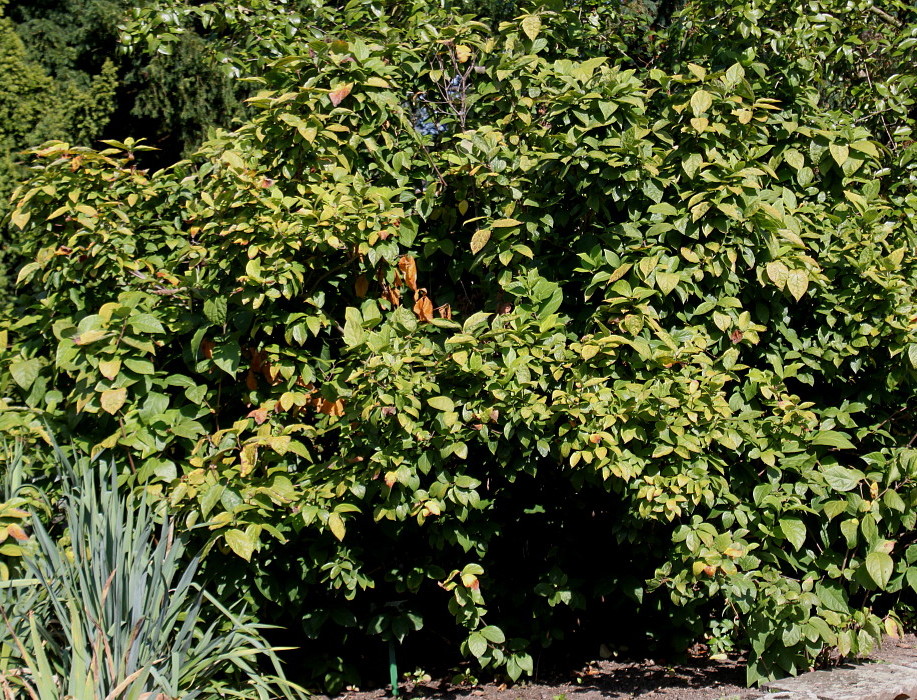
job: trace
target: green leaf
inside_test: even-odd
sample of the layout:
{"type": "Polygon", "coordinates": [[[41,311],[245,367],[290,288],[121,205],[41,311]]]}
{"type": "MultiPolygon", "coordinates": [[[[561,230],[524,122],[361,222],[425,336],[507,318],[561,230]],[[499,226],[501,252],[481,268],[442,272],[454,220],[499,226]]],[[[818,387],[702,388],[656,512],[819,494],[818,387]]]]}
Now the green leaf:
{"type": "Polygon", "coordinates": [[[227,301],[225,297],[221,296],[206,299],[203,306],[204,316],[213,324],[221,326],[226,323],[227,311],[227,301]]]}
{"type": "Polygon", "coordinates": [[[468,649],[474,657],[479,658],[485,654],[488,648],[488,643],[484,635],[478,632],[472,632],[468,638],[468,649]]]}
{"type": "Polygon", "coordinates": [[[10,372],[15,382],[24,390],[28,390],[36,380],[40,371],[41,363],[38,358],[31,358],[20,360],[13,362],[10,366],[10,372]]]}
{"type": "Polygon", "coordinates": [[[700,168],[703,163],[703,157],[698,153],[692,153],[682,161],[682,168],[689,178],[693,178],[696,173],[700,168]]]}
{"type": "Polygon", "coordinates": [[[346,345],[352,348],[356,347],[364,343],[365,339],[365,332],[362,326],[363,319],[360,310],[354,307],[347,307],[345,311],[345,323],[343,331],[343,338],[346,345]]]}
{"type": "Polygon", "coordinates": [[[806,527],[802,520],[795,518],[784,518],[780,520],[780,528],[785,537],[793,546],[798,551],[803,545],[807,535],[806,527]]]}
{"type": "Polygon", "coordinates": [[[221,343],[213,349],[212,359],[215,365],[229,375],[234,377],[238,371],[241,360],[241,351],[237,342],[233,341],[227,341],[221,343]]]}
{"type": "Polygon", "coordinates": [[[244,531],[237,529],[230,529],[224,532],[224,539],[233,552],[246,561],[250,561],[255,548],[256,543],[252,537],[244,531]]]}
{"type": "Polygon", "coordinates": [[[866,557],[865,563],[867,571],[872,579],[880,589],[885,589],[893,572],[894,564],[890,555],[885,552],[871,552],[866,557]]]}
{"type": "Polygon", "coordinates": [[[872,141],[862,140],[851,143],[849,147],[866,154],[874,158],[880,158],[880,153],[876,146],[872,141]]]}
{"type": "Polygon", "coordinates": [[[791,148],[784,152],[783,157],[786,163],[792,167],[797,171],[801,170],[805,164],[804,156],[798,150],[791,148]]]}
{"type": "Polygon", "coordinates": [[[143,313],[129,317],[129,323],[132,329],[139,333],[145,333],[160,334],[165,333],[164,326],[153,314],[143,313]]]}
{"type": "Polygon", "coordinates": [[[455,409],[455,405],[452,399],[446,396],[436,396],[428,399],[428,404],[435,409],[445,412],[453,412],[455,409]]]}
{"type": "Polygon", "coordinates": [[[845,434],[834,430],[826,430],[824,431],[819,431],[813,438],[811,442],[815,445],[829,446],[841,449],[855,449],[855,447],[845,434]]]}
{"type": "Polygon", "coordinates": [[[906,581],[913,591],[917,592],[917,567],[911,566],[906,570],[905,577],[906,581]]]}
{"type": "Polygon", "coordinates": [[[667,295],[676,288],[681,279],[680,275],[676,273],[666,272],[657,272],[655,276],[656,286],[666,295],[667,295]]]}
{"type": "Polygon", "coordinates": [[[824,583],[820,582],[815,585],[815,593],[823,607],[829,610],[841,613],[849,613],[849,608],[843,588],[836,582],[829,581],[824,583]]]}
{"type": "Polygon", "coordinates": [[[489,642],[496,644],[501,644],[505,642],[505,636],[502,630],[495,626],[486,626],[479,631],[489,642]]]}
{"type": "Polygon", "coordinates": [[[823,476],[830,487],[835,490],[841,492],[851,491],[865,478],[864,474],[858,470],[846,468],[839,465],[835,465],[823,470],[823,476]]]}

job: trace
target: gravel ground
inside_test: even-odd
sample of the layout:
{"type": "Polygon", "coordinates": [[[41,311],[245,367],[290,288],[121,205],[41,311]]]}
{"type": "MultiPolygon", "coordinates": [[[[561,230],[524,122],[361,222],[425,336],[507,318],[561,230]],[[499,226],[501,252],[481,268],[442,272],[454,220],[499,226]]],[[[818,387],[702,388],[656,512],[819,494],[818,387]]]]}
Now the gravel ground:
{"type": "MultiPolygon", "coordinates": [[[[488,684],[471,687],[455,686],[441,680],[418,684],[403,684],[400,689],[400,697],[435,700],[596,700],[631,698],[642,700],[751,700],[762,695],[761,691],[744,687],[745,670],[741,659],[718,662],[700,659],[684,664],[668,665],[648,659],[640,661],[603,660],[594,662],[564,678],[554,678],[549,681],[529,682],[511,686],[488,684]]],[[[871,656],[874,661],[892,663],[903,654],[902,650],[917,648],[917,637],[909,635],[900,640],[888,639],[882,649],[871,656]]],[[[389,696],[385,689],[368,691],[349,691],[338,696],[338,700],[378,700],[389,696]]]]}

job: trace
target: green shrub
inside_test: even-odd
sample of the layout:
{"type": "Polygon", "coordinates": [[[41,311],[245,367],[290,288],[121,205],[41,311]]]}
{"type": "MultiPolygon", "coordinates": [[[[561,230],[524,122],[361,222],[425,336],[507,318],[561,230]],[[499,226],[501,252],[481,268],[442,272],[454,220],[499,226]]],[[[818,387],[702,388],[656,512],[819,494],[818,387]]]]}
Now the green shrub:
{"type": "Polygon", "coordinates": [[[623,610],[636,610],[647,634],[708,639],[714,654],[747,647],[749,682],[806,668],[827,648],[848,655],[867,651],[883,630],[899,631],[893,608],[903,590],[917,588],[915,428],[910,413],[917,359],[913,195],[899,151],[852,116],[823,106],[817,83],[784,90],[784,74],[747,49],[727,64],[663,53],[656,67],[638,69],[627,54],[594,55],[608,27],[567,12],[532,12],[498,28],[402,5],[390,15],[356,2],[339,11],[325,6],[303,39],[270,35],[288,55],[266,62],[248,123],[213,137],[194,158],[152,175],[132,167],[137,141],[111,142],[100,152],[53,143],[33,152],[39,164],[12,214],[32,259],[19,276],[29,292],[10,328],[2,391],[49,417],[84,450],[130,457],[122,478],[145,489],[215,547],[212,572],[227,589],[243,589],[267,617],[301,614],[305,635],[320,638],[331,683],[346,670],[348,641],[424,639],[445,608],[456,623],[449,641],[480,663],[515,678],[532,670],[532,653],[574,631],[600,640],[623,610]]]}

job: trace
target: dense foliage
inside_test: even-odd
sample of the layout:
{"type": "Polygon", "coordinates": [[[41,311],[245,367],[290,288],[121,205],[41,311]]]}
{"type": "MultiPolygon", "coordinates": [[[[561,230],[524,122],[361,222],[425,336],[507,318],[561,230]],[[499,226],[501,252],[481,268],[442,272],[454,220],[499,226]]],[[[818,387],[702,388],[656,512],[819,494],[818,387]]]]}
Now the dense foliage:
{"type": "Polygon", "coordinates": [[[626,615],[650,638],[663,632],[678,645],[705,638],[713,655],[748,648],[750,682],[807,668],[828,648],[846,655],[867,651],[881,632],[898,633],[897,601],[917,589],[917,455],[911,411],[917,355],[914,104],[917,16],[903,2],[697,2],[654,18],[614,5],[531,8],[504,22],[486,22],[419,3],[292,6],[264,2],[237,16],[177,3],[137,12],[124,29],[135,47],[182,42],[188,18],[215,29],[212,50],[254,85],[250,117],[234,131],[218,131],[190,158],[154,174],[135,166],[147,146],[135,140],[108,141],[102,151],[55,142],[34,150],[34,176],[17,192],[12,218],[30,261],[18,276],[24,290],[2,354],[3,429],[18,432],[41,416],[87,452],[117,456],[124,474],[210,547],[205,565],[225,590],[243,591],[265,621],[303,619],[292,640],[319,639],[306,669],[332,686],[345,680],[367,636],[454,649],[514,679],[532,670],[534,653],[561,638],[586,646],[621,643],[610,623],[626,615]]]}

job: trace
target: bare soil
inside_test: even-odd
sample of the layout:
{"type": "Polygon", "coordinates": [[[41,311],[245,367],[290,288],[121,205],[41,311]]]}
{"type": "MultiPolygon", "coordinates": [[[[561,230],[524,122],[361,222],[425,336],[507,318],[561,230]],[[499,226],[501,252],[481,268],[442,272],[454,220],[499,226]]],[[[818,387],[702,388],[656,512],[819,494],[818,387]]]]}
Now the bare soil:
{"type": "MultiPolygon", "coordinates": [[[[611,700],[629,698],[644,700],[751,700],[762,696],[762,691],[744,687],[745,670],[743,660],[739,658],[722,661],[695,659],[687,663],[670,665],[650,659],[628,661],[612,660],[595,661],[565,677],[522,683],[512,686],[489,684],[474,686],[457,686],[443,680],[400,685],[399,696],[406,699],[451,700],[611,700]]],[[[891,663],[908,657],[912,662],[917,643],[916,635],[908,635],[899,640],[887,639],[882,648],[870,657],[873,661],[891,663]]],[[[353,689],[339,695],[337,700],[380,700],[391,696],[386,689],[363,691],[353,689]]]]}

